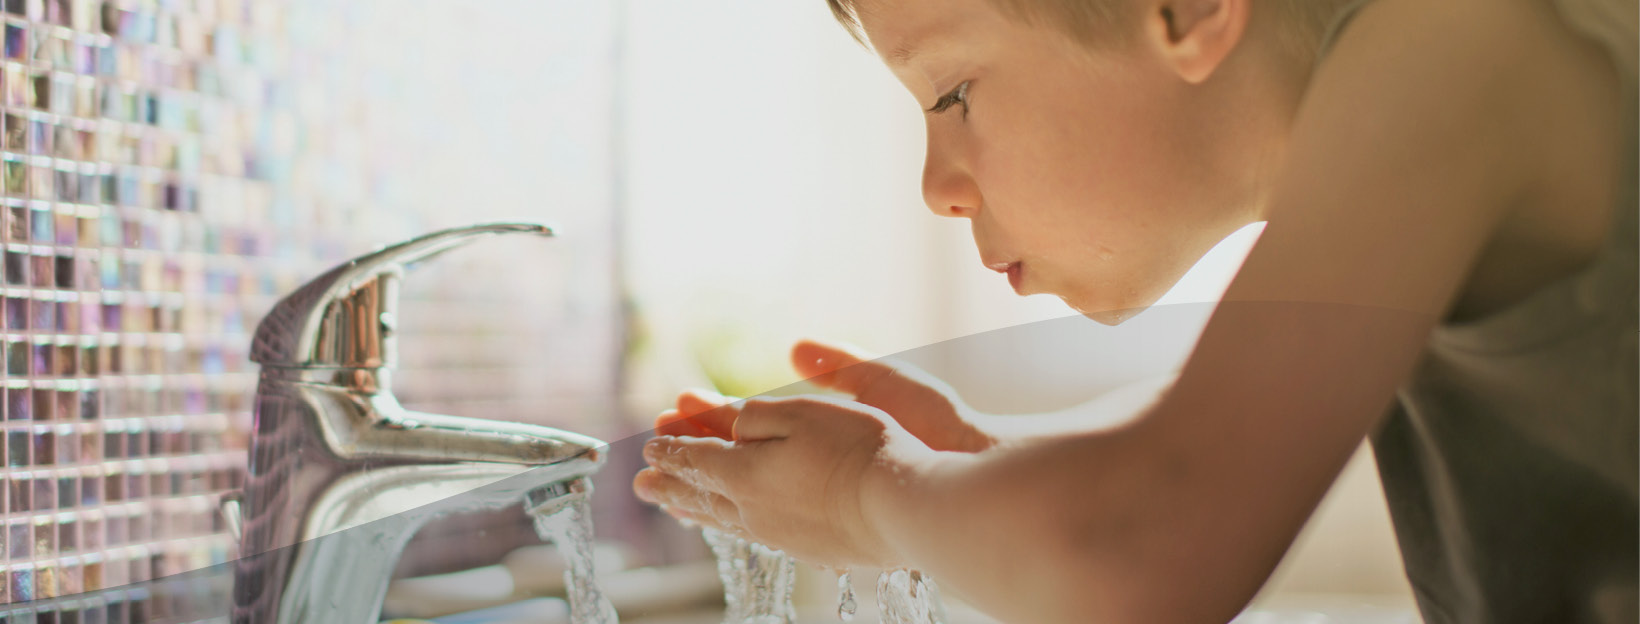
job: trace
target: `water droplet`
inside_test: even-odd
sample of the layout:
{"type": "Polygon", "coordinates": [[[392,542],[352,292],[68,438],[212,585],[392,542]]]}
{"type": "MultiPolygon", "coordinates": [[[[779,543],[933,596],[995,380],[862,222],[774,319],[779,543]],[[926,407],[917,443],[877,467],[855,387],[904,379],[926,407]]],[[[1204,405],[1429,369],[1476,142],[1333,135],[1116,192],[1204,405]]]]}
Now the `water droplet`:
{"type": "Polygon", "coordinates": [[[858,605],[852,584],[850,572],[844,571],[838,578],[838,602],[837,615],[840,620],[846,622],[852,621],[856,614],[858,605]]]}
{"type": "Polygon", "coordinates": [[[883,572],[878,581],[877,599],[882,624],[943,624],[948,621],[934,581],[919,571],[901,569],[883,572]]]}

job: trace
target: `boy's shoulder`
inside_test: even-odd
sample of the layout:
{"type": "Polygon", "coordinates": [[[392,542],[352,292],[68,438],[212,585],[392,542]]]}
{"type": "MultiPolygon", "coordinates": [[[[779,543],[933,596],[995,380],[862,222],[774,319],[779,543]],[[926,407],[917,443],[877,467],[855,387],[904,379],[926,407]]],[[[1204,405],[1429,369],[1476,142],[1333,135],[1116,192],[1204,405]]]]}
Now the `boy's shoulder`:
{"type": "Polygon", "coordinates": [[[1588,263],[1607,240],[1621,180],[1633,178],[1625,167],[1632,132],[1620,77],[1607,50],[1567,26],[1555,5],[1606,0],[1374,0],[1356,9],[1318,66],[1307,105],[1386,108],[1359,117],[1401,127],[1400,131],[1384,130],[1406,145],[1375,150],[1383,158],[1409,157],[1409,152],[1452,156],[1488,170],[1452,180],[1491,185],[1491,198],[1504,206],[1471,277],[1453,304],[1456,317],[1478,316],[1505,306],[1588,263]]]}

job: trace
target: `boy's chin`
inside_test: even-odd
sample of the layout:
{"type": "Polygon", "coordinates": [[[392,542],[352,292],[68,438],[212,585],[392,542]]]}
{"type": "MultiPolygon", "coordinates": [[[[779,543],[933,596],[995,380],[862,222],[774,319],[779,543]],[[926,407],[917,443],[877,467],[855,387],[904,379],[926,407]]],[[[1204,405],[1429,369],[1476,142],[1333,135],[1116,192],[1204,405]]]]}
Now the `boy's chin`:
{"type": "Polygon", "coordinates": [[[1098,323],[1109,326],[1117,326],[1130,319],[1146,309],[1146,306],[1123,305],[1113,305],[1108,302],[1101,304],[1081,304],[1077,300],[1064,296],[1060,296],[1061,300],[1078,313],[1098,323]]]}
{"type": "Polygon", "coordinates": [[[1137,315],[1143,309],[1133,309],[1108,310],[1093,312],[1082,312],[1083,316],[1107,326],[1117,326],[1137,315]]]}

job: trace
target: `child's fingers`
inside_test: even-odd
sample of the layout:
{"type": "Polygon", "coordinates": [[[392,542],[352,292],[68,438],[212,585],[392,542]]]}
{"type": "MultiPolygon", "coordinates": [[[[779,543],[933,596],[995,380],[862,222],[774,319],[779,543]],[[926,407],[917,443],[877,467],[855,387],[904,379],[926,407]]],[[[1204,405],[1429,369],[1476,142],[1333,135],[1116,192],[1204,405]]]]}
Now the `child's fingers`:
{"type": "Polygon", "coordinates": [[[652,468],[641,470],[635,477],[633,485],[635,494],[644,501],[659,505],[669,514],[677,518],[720,529],[739,530],[739,511],[734,503],[722,495],[697,489],[681,479],[652,468]]]}
{"type": "Polygon", "coordinates": [[[833,373],[860,363],[869,361],[869,357],[854,349],[833,345],[810,339],[804,339],[797,342],[792,349],[791,358],[794,369],[801,377],[824,387],[840,389],[835,385],[839,380],[833,373]]]}
{"type": "Polygon", "coordinates": [[[750,474],[752,458],[748,454],[748,449],[739,448],[732,442],[711,437],[676,437],[660,436],[647,441],[643,448],[643,457],[649,465],[663,472],[683,480],[695,488],[706,491],[723,492],[726,486],[726,480],[750,474]]]}
{"type": "Polygon", "coordinates": [[[710,430],[694,420],[682,414],[677,410],[667,410],[656,417],[654,427],[656,435],[698,437],[719,437],[710,430]]]}
{"type": "Polygon", "coordinates": [[[731,439],[735,421],[740,410],[732,403],[734,399],[703,390],[691,390],[680,394],[677,400],[677,411],[707,431],[713,436],[731,439]]]}
{"type": "Polygon", "coordinates": [[[692,388],[679,393],[677,400],[677,409],[691,416],[723,406],[731,404],[739,399],[699,388],[692,388]]]}
{"type": "Polygon", "coordinates": [[[891,406],[875,405],[870,395],[877,394],[891,395],[908,390],[924,392],[932,379],[929,375],[907,364],[870,356],[855,348],[837,346],[806,339],[798,342],[792,350],[791,359],[795,370],[811,382],[822,387],[855,395],[857,399],[886,410],[891,406]]]}

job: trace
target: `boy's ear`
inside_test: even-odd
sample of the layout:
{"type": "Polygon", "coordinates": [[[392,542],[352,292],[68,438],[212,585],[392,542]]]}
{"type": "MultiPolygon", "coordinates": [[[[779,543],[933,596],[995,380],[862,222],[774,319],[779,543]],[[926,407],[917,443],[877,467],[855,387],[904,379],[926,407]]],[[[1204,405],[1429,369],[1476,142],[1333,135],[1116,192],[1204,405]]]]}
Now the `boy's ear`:
{"type": "Polygon", "coordinates": [[[1248,21],[1251,0],[1159,0],[1150,4],[1151,11],[1145,18],[1145,28],[1150,39],[1161,48],[1164,58],[1185,81],[1196,85],[1208,79],[1240,41],[1248,21]]]}

